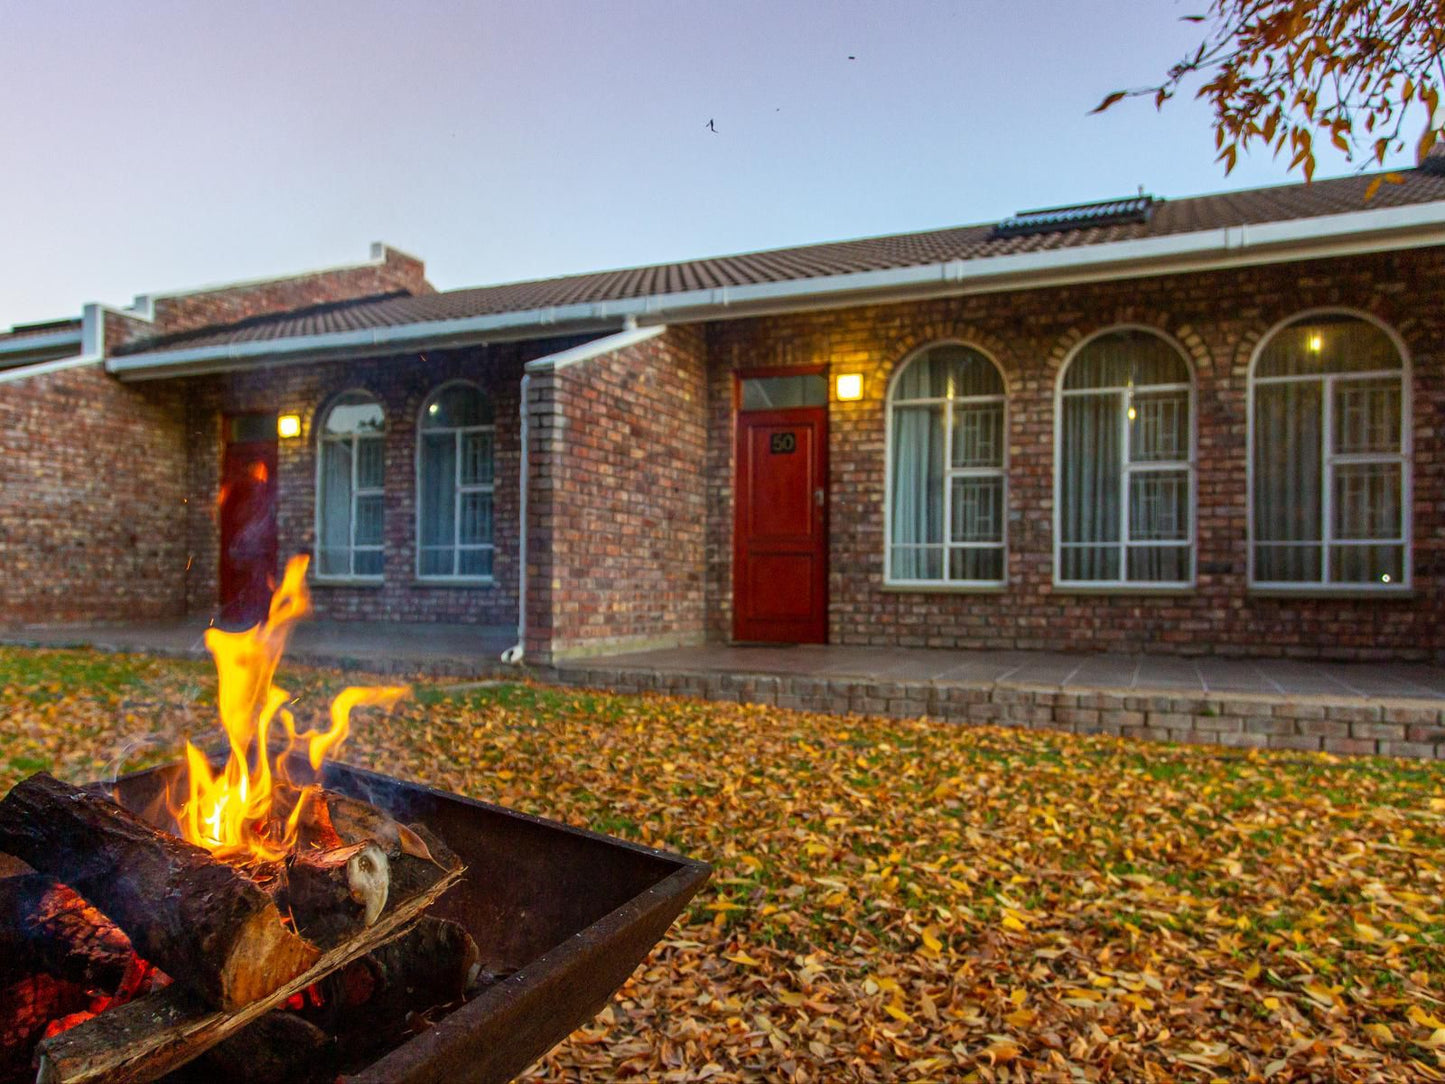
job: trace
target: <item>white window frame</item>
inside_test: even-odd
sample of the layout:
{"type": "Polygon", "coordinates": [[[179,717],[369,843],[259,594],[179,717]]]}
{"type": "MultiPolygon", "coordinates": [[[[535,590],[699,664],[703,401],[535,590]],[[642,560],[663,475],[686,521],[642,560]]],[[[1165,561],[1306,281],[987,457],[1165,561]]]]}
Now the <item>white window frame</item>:
{"type": "Polygon", "coordinates": [[[1251,590],[1297,594],[1396,595],[1413,589],[1413,491],[1412,360],[1403,340],[1393,328],[1365,311],[1339,306],[1299,311],[1273,325],[1256,346],[1249,362],[1247,400],[1247,553],[1248,585],[1251,590]],[[1321,547],[1321,579],[1310,581],[1263,581],[1256,579],[1255,470],[1255,428],[1256,388],[1261,384],[1305,383],[1318,382],[1322,389],[1321,510],[1321,540],[1298,545],[1321,547]],[[1276,335],[1294,325],[1317,318],[1341,316],[1364,320],[1386,333],[1401,360],[1397,369],[1325,373],[1263,378],[1257,376],[1257,364],[1276,335]],[[1334,538],[1333,510],[1335,467],[1376,463],[1399,464],[1401,473],[1401,536],[1393,539],[1341,540],[1334,538]],[[1400,445],[1398,453],[1334,453],[1334,394],[1336,383],[1394,377],[1400,379],[1400,445]],[[1402,581],[1396,584],[1330,581],[1333,547],[1338,545],[1402,545],[1402,581]]]}
{"type": "Polygon", "coordinates": [[[1198,424],[1196,376],[1190,357],[1173,338],[1154,327],[1138,324],[1117,324],[1097,331],[1076,344],[1061,364],[1055,387],[1053,438],[1054,479],[1053,490],[1053,586],[1069,590],[1103,590],[1134,593],[1171,592],[1194,589],[1198,573],[1197,532],[1197,454],[1198,424]],[[1120,480],[1120,536],[1117,542],[1068,544],[1068,548],[1118,547],[1121,579],[1067,580],[1062,575],[1064,543],[1062,535],[1063,495],[1062,453],[1065,398],[1092,395],[1119,397],[1120,453],[1122,457],[1120,480]],[[1187,383],[1148,385],[1137,389],[1140,396],[1183,390],[1187,395],[1189,423],[1187,460],[1154,460],[1132,463],[1128,416],[1134,392],[1129,386],[1065,389],[1066,376],[1078,356],[1097,339],[1125,331],[1147,333],[1169,346],[1183,362],[1190,378],[1187,383]],[[1133,475],[1166,471],[1186,471],[1189,526],[1185,539],[1175,542],[1130,539],[1131,484],[1133,475]],[[1130,546],[1152,546],[1158,548],[1186,548],[1189,555],[1189,578],[1176,581],[1127,579],[1128,555],[1130,546]]]}
{"type": "Polygon", "coordinates": [[[333,397],[316,417],[316,451],[313,566],[315,582],[333,584],[351,583],[373,585],[384,582],[385,550],[385,510],[384,503],[386,416],[384,407],[379,398],[364,388],[351,388],[333,397]],[[326,574],[320,573],[322,544],[324,446],[328,443],[349,444],[351,469],[349,537],[347,549],[348,573],[326,574]],[[325,426],[332,411],[347,395],[363,395],[383,410],[383,430],[374,434],[327,434],[325,426]],[[383,540],[381,544],[362,546],[356,545],[357,501],[363,497],[383,497],[383,540]],[[379,441],[382,445],[383,467],[383,485],[358,489],[358,442],[367,440],[379,441]],[[383,554],[383,572],[378,574],[359,574],[354,571],[357,552],[377,552],[383,554]]]}
{"type": "Polygon", "coordinates": [[[422,583],[487,585],[494,583],[495,564],[493,575],[471,575],[456,572],[462,551],[476,552],[491,551],[495,563],[495,488],[496,424],[462,427],[423,427],[429,406],[447,390],[456,387],[468,387],[490,403],[490,398],[482,388],[469,380],[450,380],[436,387],[425,397],[418,412],[415,460],[416,507],[415,524],[415,579],[422,583]],[[423,446],[426,436],[451,432],[454,440],[453,508],[452,574],[422,574],[422,492],[423,446]],[[484,544],[462,544],[460,538],[462,519],[462,496],[473,493],[485,493],[493,496],[492,541],[484,544]],[[488,483],[461,483],[463,441],[466,436],[479,433],[491,434],[493,462],[492,481],[488,483]]]}
{"type": "Polygon", "coordinates": [[[1005,588],[1009,581],[1009,385],[1003,368],[990,352],[972,343],[957,338],[931,342],[910,352],[895,368],[889,380],[885,403],[884,580],[885,587],[948,590],[1005,588]],[[893,461],[894,457],[894,414],[897,406],[910,408],[943,406],[945,437],[943,483],[943,559],[941,563],[945,579],[903,579],[892,576],[893,461]],[[997,395],[908,400],[903,404],[896,404],[894,394],[900,377],[912,363],[933,349],[956,345],[975,352],[987,360],[997,372],[1003,392],[997,395]],[[1001,518],[1000,542],[952,542],[952,495],[954,479],[968,477],[1001,478],[1000,514],[1001,518]],[[965,403],[1001,403],[1001,466],[985,468],[954,468],[952,464],[955,407],[965,403]],[[1001,578],[988,580],[947,579],[949,551],[955,549],[997,549],[1001,551],[1001,578]]]}

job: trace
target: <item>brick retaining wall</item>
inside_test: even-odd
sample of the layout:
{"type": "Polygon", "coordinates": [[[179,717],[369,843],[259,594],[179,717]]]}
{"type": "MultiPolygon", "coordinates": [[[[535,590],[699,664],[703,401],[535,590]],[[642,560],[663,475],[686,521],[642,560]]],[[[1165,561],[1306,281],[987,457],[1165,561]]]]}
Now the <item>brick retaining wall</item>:
{"type": "Polygon", "coordinates": [[[968,725],[993,725],[1229,747],[1324,752],[1343,755],[1379,755],[1445,760],[1445,703],[1429,700],[1371,700],[1349,697],[1243,695],[1213,696],[1130,690],[1066,690],[1050,686],[893,681],[799,676],[622,668],[579,664],[546,672],[545,680],[567,686],[604,689],[625,694],[652,692],[836,714],[878,715],[897,718],[932,717],[944,722],[968,725]]]}

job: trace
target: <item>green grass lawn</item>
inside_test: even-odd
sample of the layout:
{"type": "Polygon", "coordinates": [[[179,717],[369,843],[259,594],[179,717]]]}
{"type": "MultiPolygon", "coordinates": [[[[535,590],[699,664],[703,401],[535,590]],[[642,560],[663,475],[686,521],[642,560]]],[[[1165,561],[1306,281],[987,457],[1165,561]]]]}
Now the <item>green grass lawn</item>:
{"type": "MultiPolygon", "coordinates": [[[[508,685],[458,692],[424,684],[393,714],[361,713],[342,755],[355,763],[712,861],[715,877],[610,1006],[530,1072],[541,1080],[1445,1080],[1445,913],[1441,879],[1445,770],[1427,763],[1182,748],[1051,733],[805,713],[657,697],[624,697],[508,685]]],[[[209,733],[214,680],[205,665],[86,654],[0,650],[0,791],[40,766],[76,780],[170,756],[182,733],[209,733]]],[[[281,679],[304,715],[322,712],[337,675],[292,670],[281,679]]]]}

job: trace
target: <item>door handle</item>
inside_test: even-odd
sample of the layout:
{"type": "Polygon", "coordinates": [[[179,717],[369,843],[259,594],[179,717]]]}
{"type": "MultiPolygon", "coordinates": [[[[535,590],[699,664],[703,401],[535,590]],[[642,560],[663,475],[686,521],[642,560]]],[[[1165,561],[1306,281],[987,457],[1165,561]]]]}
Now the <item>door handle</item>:
{"type": "Polygon", "coordinates": [[[815,505],[820,509],[824,507],[825,503],[825,490],[821,487],[816,487],[814,493],[814,497],[815,505]]]}

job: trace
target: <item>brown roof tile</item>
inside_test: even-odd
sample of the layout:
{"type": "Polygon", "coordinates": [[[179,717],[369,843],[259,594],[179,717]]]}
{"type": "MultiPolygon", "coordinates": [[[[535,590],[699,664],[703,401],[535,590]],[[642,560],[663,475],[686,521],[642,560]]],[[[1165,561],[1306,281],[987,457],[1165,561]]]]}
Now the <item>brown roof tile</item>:
{"type": "Polygon", "coordinates": [[[1127,241],[1235,226],[1295,220],[1368,209],[1379,209],[1445,200],[1445,170],[1429,167],[1405,171],[1399,184],[1383,184],[1367,205],[1363,198],[1372,175],[1358,175],[1313,182],[1156,202],[1146,221],[1073,228],[1011,236],[997,236],[993,223],[828,243],[411,296],[385,297],[311,307],[157,341],[133,343],[124,352],[145,352],[259,341],[525,311],[573,304],[621,300],[700,289],[772,283],[1127,241]]]}

